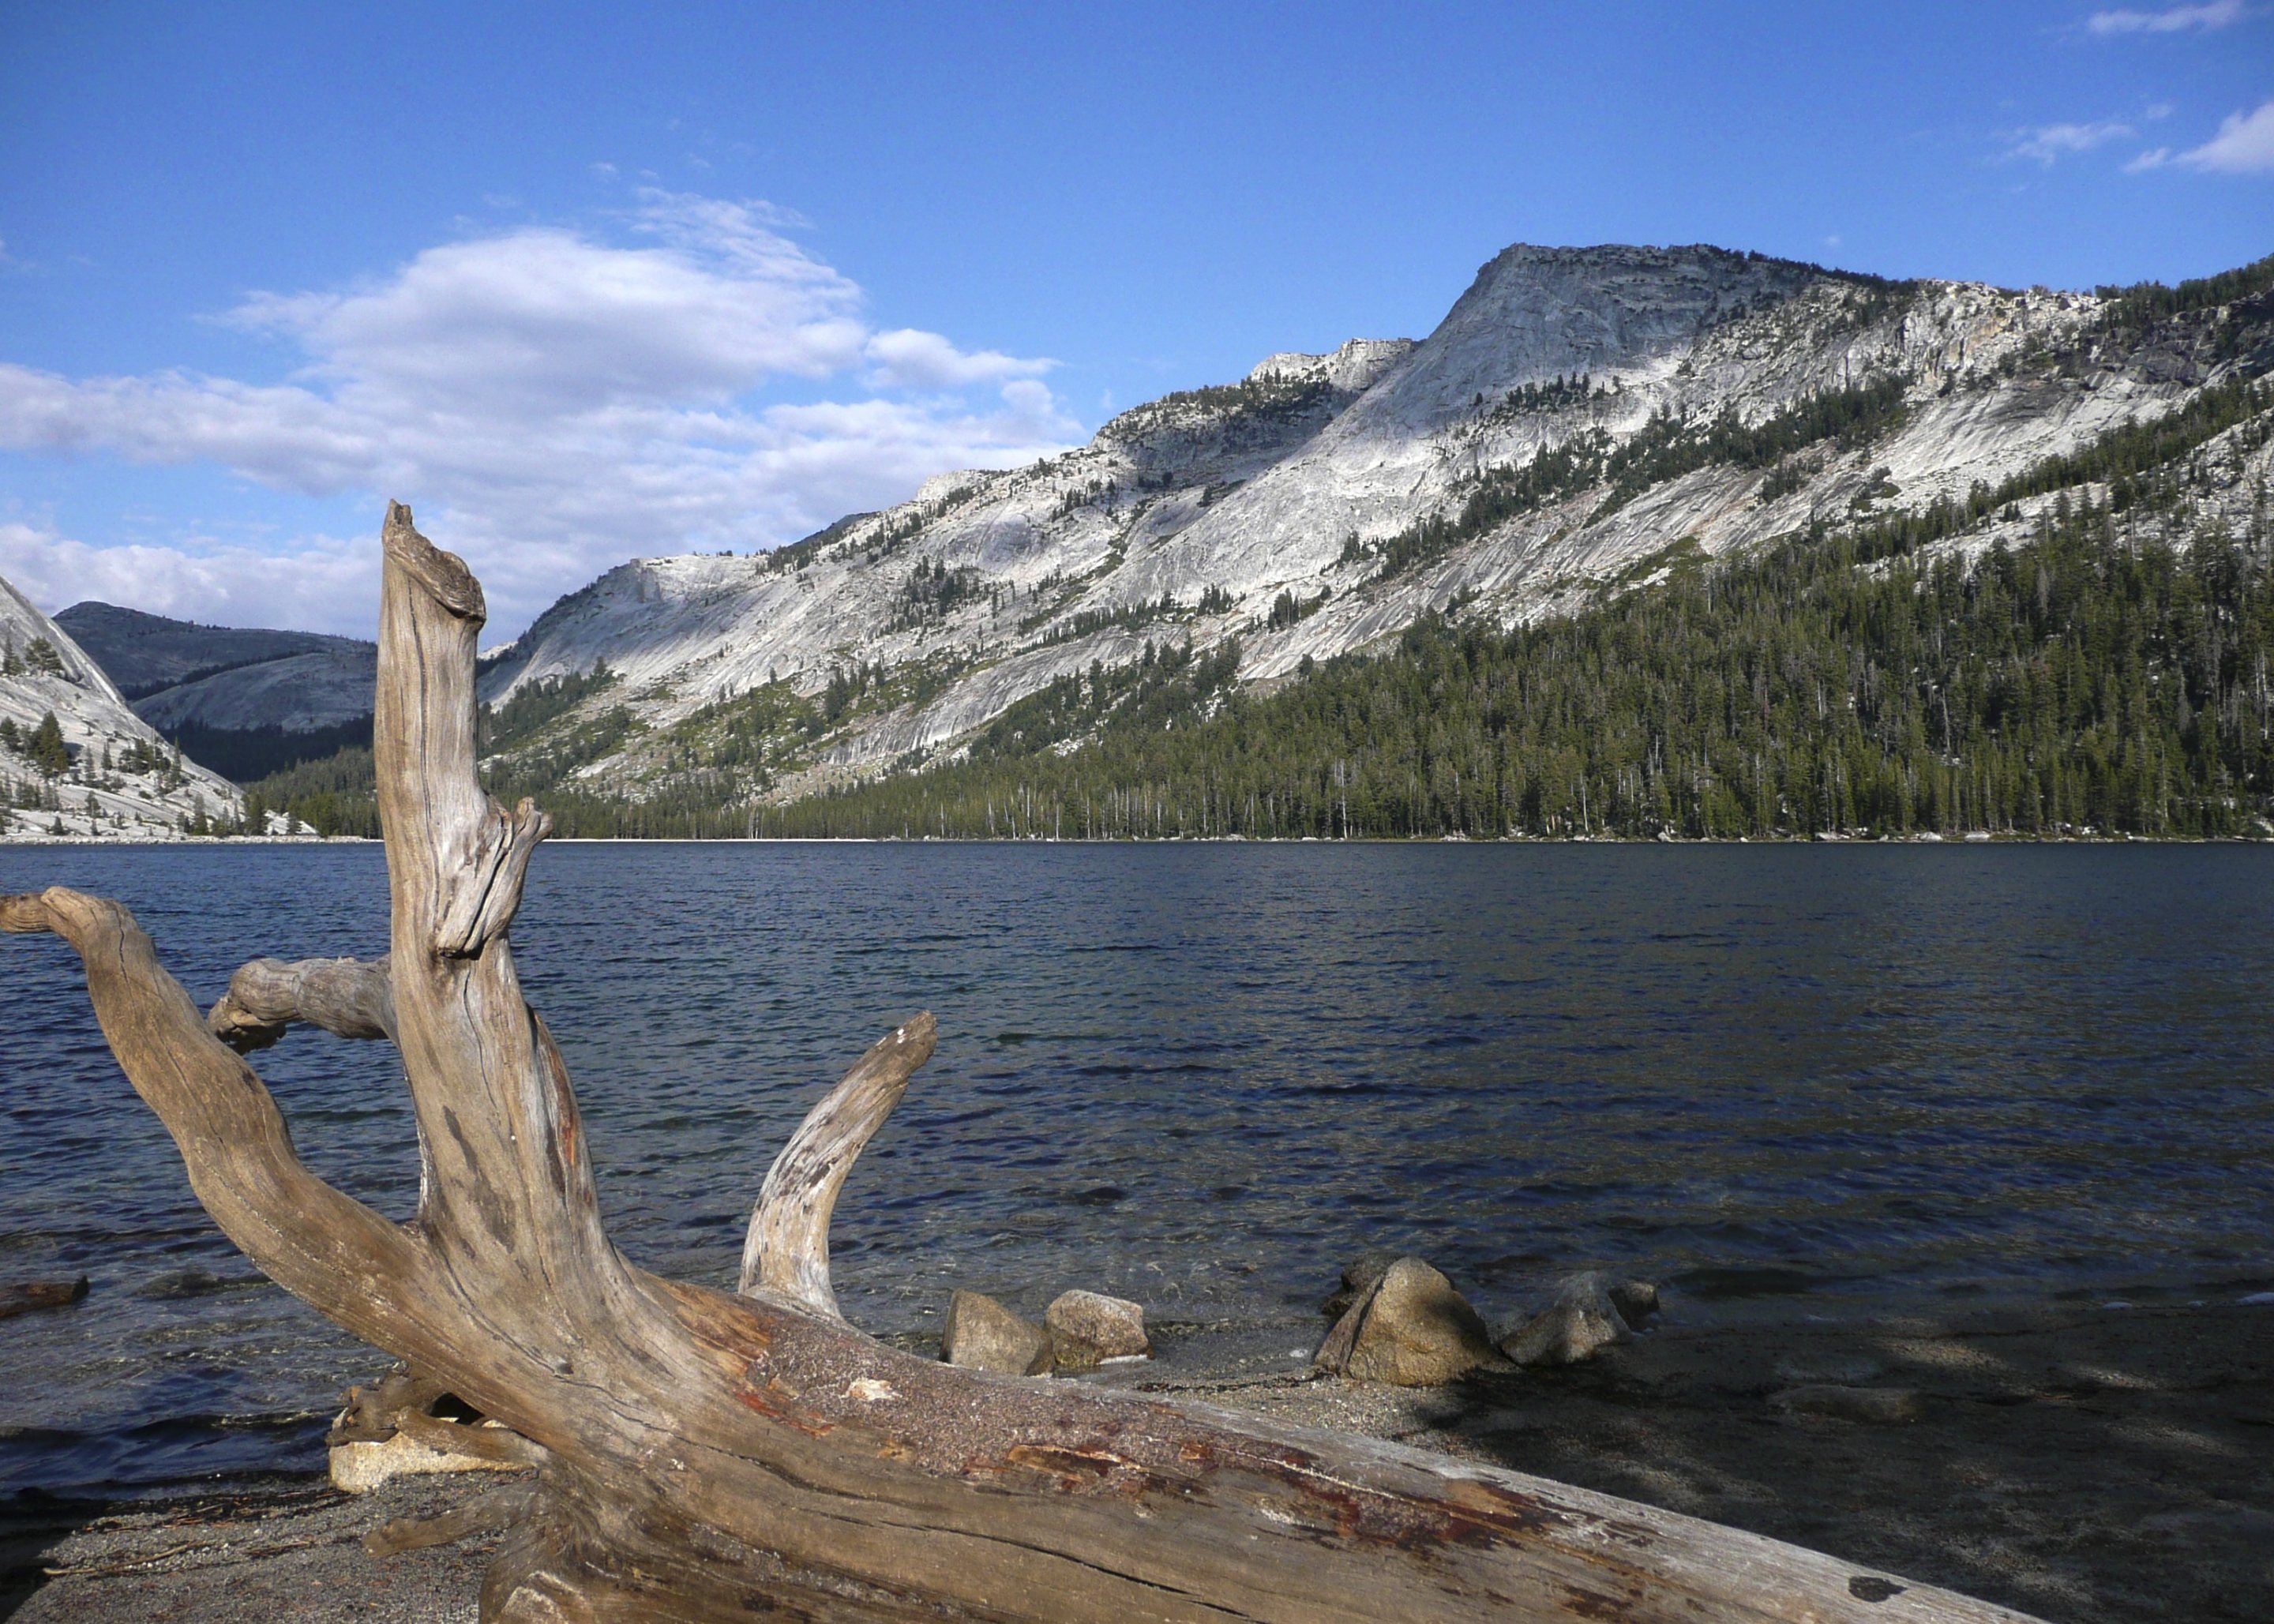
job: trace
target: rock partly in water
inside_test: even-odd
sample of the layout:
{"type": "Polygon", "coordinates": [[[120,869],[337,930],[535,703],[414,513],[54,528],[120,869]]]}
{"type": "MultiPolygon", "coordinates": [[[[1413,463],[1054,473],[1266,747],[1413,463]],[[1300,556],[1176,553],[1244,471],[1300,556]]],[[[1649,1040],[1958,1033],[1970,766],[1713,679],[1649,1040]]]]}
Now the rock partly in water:
{"type": "Polygon", "coordinates": [[[1592,1357],[1604,1348],[1630,1338],[1630,1321],[1616,1303],[1610,1281],[1600,1272],[1588,1272],[1562,1281],[1550,1306],[1517,1326],[1501,1339],[1500,1349],[1513,1363],[1526,1366],[1575,1364],[1592,1357]]]}
{"type": "Polygon", "coordinates": [[[72,1281],[44,1281],[0,1286],[0,1320],[33,1311],[72,1305],[84,1299],[89,1291],[89,1278],[82,1276],[72,1281]]]}
{"type": "Polygon", "coordinates": [[[1641,1330],[1650,1318],[1659,1312],[1661,1306],[1660,1287],[1653,1282],[1630,1280],[1611,1286],[1608,1294],[1614,1307],[1631,1329],[1641,1330]]]}
{"type": "Polygon", "coordinates": [[[961,1367],[1014,1375],[1045,1375],[1054,1364],[1050,1335],[1043,1327],[1027,1321],[989,1296],[958,1289],[951,1299],[943,1339],[943,1357],[947,1363],[961,1367]]]}
{"type": "Polygon", "coordinates": [[[1321,1313],[1330,1320],[1339,1320],[1359,1299],[1371,1291],[1400,1254],[1389,1251],[1368,1251],[1343,1270],[1340,1286],[1321,1304],[1321,1313]]]}
{"type": "Polygon", "coordinates": [[[1046,1309],[1045,1322],[1055,1362],[1060,1367],[1077,1369],[1095,1365],[1109,1359],[1148,1357],[1152,1350],[1144,1326],[1144,1311],[1140,1304],[1092,1291],[1078,1289],[1063,1292],[1046,1309]]]}
{"type": "Polygon", "coordinates": [[[1771,1395],[1771,1405],[1788,1411],[1876,1425],[1905,1425],[1922,1419],[1927,1408],[1923,1395],[1909,1389],[1862,1387],[1828,1383],[1796,1385],[1771,1395]]]}
{"type": "Polygon", "coordinates": [[[1314,1358],[1315,1368],[1356,1380],[1410,1387],[1446,1383],[1480,1367],[1506,1367],[1494,1349],[1483,1320],[1442,1273],[1418,1258],[1402,1257],[1390,1263],[1346,1311],[1329,1333],[1314,1358]]]}

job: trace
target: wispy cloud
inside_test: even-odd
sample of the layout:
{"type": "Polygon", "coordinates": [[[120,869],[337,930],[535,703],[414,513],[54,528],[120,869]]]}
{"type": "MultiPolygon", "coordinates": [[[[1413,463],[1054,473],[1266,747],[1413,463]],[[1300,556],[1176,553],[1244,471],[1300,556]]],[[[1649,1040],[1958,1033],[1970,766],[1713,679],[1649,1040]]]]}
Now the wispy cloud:
{"type": "Polygon", "coordinates": [[[2175,33],[2192,30],[2210,31],[2226,27],[2241,20],[2248,14],[2243,0],[2210,0],[2204,4],[2182,5],[2151,11],[2117,9],[2092,13],[2086,25],[2090,33],[2102,35],[2175,33]]]}
{"type": "MultiPolygon", "coordinates": [[[[615,238],[537,226],[429,248],[391,273],[342,291],[253,294],[218,320],[291,347],[302,364],[282,382],[260,384],[182,371],[79,379],[0,361],[0,446],[37,453],[103,453],[145,463],[214,463],[279,491],[410,500],[439,539],[471,555],[488,583],[499,631],[510,630],[557,595],[630,555],[779,544],[852,510],[902,499],[928,476],[958,467],[1013,465],[1058,450],[1081,432],[1042,380],[1051,362],[960,348],[943,335],[912,328],[872,329],[859,286],[785,235],[796,217],[764,206],[650,190],[615,224],[615,238]],[[855,398],[793,404],[755,399],[769,382],[787,378],[855,398]]],[[[269,552],[186,538],[176,548],[107,546],[19,523],[0,535],[0,568],[42,599],[96,596],[200,618],[322,625],[368,611],[369,591],[337,595],[366,577],[373,548],[311,537],[269,552]]]]}
{"type": "Polygon", "coordinates": [[[2143,153],[2125,166],[2127,171],[2135,172],[2168,167],[2184,167],[2207,172],[2247,175],[2274,173],[2274,100],[2270,100],[2248,113],[2236,112],[2226,117],[2215,137],[2197,147],[2177,152],[2164,147],[2143,153]]]}
{"type": "Polygon", "coordinates": [[[2114,140],[2136,135],[2134,126],[2114,120],[2088,123],[2059,123],[2006,132],[2004,158],[2035,161],[2049,168],[2061,158],[2091,151],[2114,140]]]}

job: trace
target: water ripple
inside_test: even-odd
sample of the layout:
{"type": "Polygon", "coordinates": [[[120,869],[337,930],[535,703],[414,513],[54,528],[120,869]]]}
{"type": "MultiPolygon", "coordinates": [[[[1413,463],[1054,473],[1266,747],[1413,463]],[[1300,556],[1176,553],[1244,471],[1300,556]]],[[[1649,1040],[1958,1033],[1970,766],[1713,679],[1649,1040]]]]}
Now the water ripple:
{"type": "MultiPolygon", "coordinates": [[[[2255,848],[1972,849],[738,846],[561,846],[540,853],[514,937],[523,979],[576,1077],[611,1233],[642,1264],[712,1284],[731,1283],[746,1209],[770,1157],[819,1092],[878,1034],[922,1007],[941,1017],[939,1051],[850,1180],[833,1238],[840,1294],[855,1321],[883,1333],[933,1330],[953,1286],[999,1291],[1029,1312],[1075,1283],[1141,1297],[1162,1318],[1264,1320],[1306,1309],[1356,1251],[1387,1244],[1425,1252],[1498,1313],[1562,1269],[1595,1263],[1682,1283],[1705,1313],[1735,1304],[1861,1304],[1910,1293],[2088,1292],[2115,1281],[2233,1279],[2274,1271],[2274,1032],[2260,1010],[2274,971],[2274,867],[2255,848]]],[[[0,1323],[0,1485],[128,1483],[319,1460],[311,1423],[375,1357],[248,1271],[196,1207],[167,1137],[124,1086],[93,1026],[75,962],[51,940],[0,942],[0,1280],[88,1273],[95,1289],[79,1308],[0,1323]]],[[[380,951],[386,876],[373,847],[225,849],[0,849],[0,891],[68,883],[124,898],[201,1004],[246,958],[380,951]]],[[[392,1050],[299,1033],[258,1058],[313,1167],[357,1197],[402,1217],[417,1199],[415,1138],[392,1050]]]]}

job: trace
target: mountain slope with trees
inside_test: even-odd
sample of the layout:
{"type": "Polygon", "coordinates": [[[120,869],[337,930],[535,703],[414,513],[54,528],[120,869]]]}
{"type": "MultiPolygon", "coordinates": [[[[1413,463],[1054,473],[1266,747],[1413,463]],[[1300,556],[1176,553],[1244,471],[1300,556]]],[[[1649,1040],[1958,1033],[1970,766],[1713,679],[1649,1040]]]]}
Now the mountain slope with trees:
{"type": "Polygon", "coordinates": [[[240,828],[242,804],[237,788],[189,757],[133,713],[104,672],[56,621],[41,612],[4,580],[0,580],[0,838],[66,835],[146,841],[240,828]]]}
{"type": "MultiPolygon", "coordinates": [[[[1276,357],[1246,383],[1126,413],[1076,459],[954,486],[764,558],[634,564],[562,602],[493,667],[492,781],[546,797],[573,831],[634,834],[1818,834],[1851,831],[2249,832],[2267,807],[2252,742],[2274,352],[2274,259],[2197,283],[2067,295],[1875,281],[1708,251],[1510,251],[1424,344],[1336,358],[1276,357]],[[821,666],[754,665],[814,616],[855,629],[868,592],[878,619],[821,666]]],[[[358,818],[352,765],[333,762],[262,786],[282,803],[327,793],[343,828],[358,818]]]]}

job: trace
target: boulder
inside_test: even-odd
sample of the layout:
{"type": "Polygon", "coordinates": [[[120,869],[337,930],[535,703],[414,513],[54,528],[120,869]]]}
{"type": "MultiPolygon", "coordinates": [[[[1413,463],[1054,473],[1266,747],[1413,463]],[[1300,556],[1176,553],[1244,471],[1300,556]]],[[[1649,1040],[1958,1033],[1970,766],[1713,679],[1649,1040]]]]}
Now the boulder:
{"type": "Polygon", "coordinates": [[[1027,1321],[990,1297],[960,1289],[952,1296],[943,1337],[943,1358],[952,1365],[1013,1375],[1046,1375],[1053,1365],[1051,1338],[1044,1328],[1027,1321]]]}
{"type": "Polygon", "coordinates": [[[484,1471],[513,1471],[523,1470],[519,1464],[433,1448],[400,1432],[383,1440],[351,1440],[332,1444],[328,1452],[328,1473],[334,1487],[350,1494],[365,1494],[397,1477],[484,1471]]]}
{"type": "Polygon", "coordinates": [[[1796,1386],[1771,1395],[1770,1404],[1783,1410],[1874,1425],[1904,1425],[1920,1420],[1925,1413],[1925,1401],[1918,1392],[1907,1389],[1863,1387],[1827,1383],[1796,1386]]]}
{"type": "Polygon", "coordinates": [[[1591,1271],[1562,1281],[1550,1306],[1512,1329],[1500,1342],[1501,1351],[1517,1365],[1527,1366],[1574,1364],[1590,1358],[1605,1347],[1630,1339],[1630,1324],[1615,1302],[1607,1277],[1591,1271]]]}
{"type": "Polygon", "coordinates": [[[1506,1367],[1494,1350],[1485,1323],[1443,1274],[1419,1258],[1404,1257],[1392,1261],[1338,1320],[1314,1357],[1315,1368],[1356,1380],[1414,1387],[1443,1384],[1480,1367],[1506,1367]]]}
{"type": "Polygon", "coordinates": [[[1057,1365],[1079,1369],[1117,1358],[1149,1357],[1152,1350],[1144,1326],[1144,1311],[1140,1304],[1091,1291],[1077,1289],[1062,1293],[1046,1309],[1045,1325],[1057,1365]]]}

